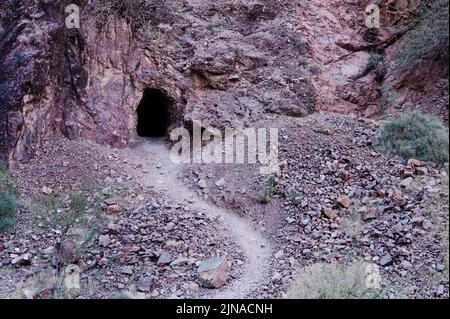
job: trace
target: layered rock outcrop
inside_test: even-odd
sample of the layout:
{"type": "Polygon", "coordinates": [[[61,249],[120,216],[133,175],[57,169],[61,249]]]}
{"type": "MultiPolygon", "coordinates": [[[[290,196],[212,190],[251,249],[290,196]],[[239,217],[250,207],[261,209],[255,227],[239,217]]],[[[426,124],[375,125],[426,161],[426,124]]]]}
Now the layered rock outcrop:
{"type": "Polygon", "coordinates": [[[272,112],[298,116],[310,113],[315,106],[315,92],[309,80],[310,76],[308,50],[300,34],[300,22],[293,16],[291,6],[280,1],[228,1],[224,3],[205,3],[201,1],[162,2],[155,6],[150,20],[143,26],[136,26],[120,12],[102,12],[96,7],[100,1],[78,1],[81,8],[81,29],[66,29],[64,8],[71,2],[42,0],[32,3],[22,0],[9,0],[1,4],[3,11],[11,12],[0,19],[3,27],[0,45],[0,77],[1,99],[0,149],[2,159],[26,160],[33,155],[43,136],[50,134],[63,134],[70,138],[84,138],[115,147],[125,147],[136,135],[136,109],[146,87],[160,90],[170,102],[171,127],[188,123],[193,120],[201,121],[204,126],[225,127],[243,127],[267,113],[272,112]]]}

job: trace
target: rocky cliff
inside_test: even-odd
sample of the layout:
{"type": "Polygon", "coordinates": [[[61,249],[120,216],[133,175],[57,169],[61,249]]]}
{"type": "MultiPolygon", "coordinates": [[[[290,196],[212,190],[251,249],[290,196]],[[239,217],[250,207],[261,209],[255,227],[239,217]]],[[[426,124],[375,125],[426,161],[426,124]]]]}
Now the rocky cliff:
{"type": "Polygon", "coordinates": [[[309,79],[310,75],[307,48],[300,34],[299,20],[285,18],[293,14],[290,5],[269,1],[203,3],[199,1],[162,2],[152,7],[153,11],[145,26],[138,25],[122,16],[123,12],[107,11],[101,6],[102,1],[95,1],[91,4],[81,2],[81,29],[67,29],[64,24],[66,1],[39,1],[33,5],[25,1],[10,0],[1,5],[8,13],[2,19],[3,29],[0,48],[1,126],[1,151],[3,160],[13,150],[12,159],[27,160],[32,154],[45,134],[61,133],[70,138],[80,137],[122,148],[136,135],[136,109],[146,88],[160,90],[170,103],[171,127],[196,119],[205,125],[242,127],[269,111],[298,116],[310,113],[314,109],[315,93],[309,79]]]}
{"type": "Polygon", "coordinates": [[[448,108],[448,95],[439,80],[449,72],[441,67],[445,53],[400,69],[394,61],[412,32],[407,26],[414,11],[423,1],[377,1],[382,13],[380,29],[368,29],[365,24],[367,0],[302,1],[235,0],[229,1],[146,1],[128,2],[111,0],[75,1],[81,8],[81,28],[66,29],[64,8],[73,1],[48,1],[7,0],[2,2],[0,49],[0,159],[28,160],[37,149],[43,136],[50,134],[62,134],[70,138],[84,138],[115,147],[124,147],[136,137],[137,109],[146,89],[154,89],[166,101],[169,117],[168,129],[197,120],[205,126],[224,127],[244,127],[268,113],[274,113],[301,116],[318,110],[365,116],[380,116],[392,110],[418,106],[440,105],[430,111],[445,118],[448,108]]]}

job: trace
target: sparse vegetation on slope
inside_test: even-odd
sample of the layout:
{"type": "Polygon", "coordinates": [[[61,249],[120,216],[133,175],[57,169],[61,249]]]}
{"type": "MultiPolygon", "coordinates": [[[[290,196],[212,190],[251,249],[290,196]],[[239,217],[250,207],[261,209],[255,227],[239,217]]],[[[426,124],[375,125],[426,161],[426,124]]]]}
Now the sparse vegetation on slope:
{"type": "Polygon", "coordinates": [[[274,194],[275,192],[275,188],[277,184],[276,178],[274,176],[270,176],[267,183],[266,187],[263,194],[262,194],[260,198],[260,202],[264,204],[267,204],[271,202],[274,194]]]}
{"type": "Polygon", "coordinates": [[[13,178],[9,174],[6,169],[0,166],[0,232],[5,231],[14,225],[14,218],[17,212],[18,208],[18,197],[19,191],[17,186],[13,178]]]}
{"type": "Polygon", "coordinates": [[[368,288],[366,282],[367,277],[366,270],[367,265],[360,262],[355,262],[347,265],[334,263],[328,264],[317,263],[300,271],[287,294],[287,298],[294,299],[377,299],[382,297],[382,290],[368,288]]]}
{"type": "Polygon", "coordinates": [[[414,158],[425,161],[430,161],[441,164],[449,161],[449,146],[448,129],[443,125],[439,119],[431,116],[424,115],[418,112],[413,112],[389,123],[383,127],[378,143],[378,147],[389,154],[397,154],[407,159],[414,158]]]}
{"type": "Polygon", "coordinates": [[[145,26],[151,21],[158,23],[161,22],[161,15],[171,15],[171,10],[170,10],[164,6],[168,5],[164,2],[160,2],[148,0],[96,0],[92,2],[94,14],[106,17],[108,19],[113,16],[117,16],[124,19],[135,28],[139,28],[145,26]],[[159,10],[160,7],[165,10],[159,10]]]}
{"type": "Polygon", "coordinates": [[[433,56],[438,57],[448,56],[449,34],[448,30],[449,26],[449,15],[448,17],[449,4],[448,0],[434,0],[432,1],[424,1],[418,10],[417,18],[412,25],[414,29],[405,45],[396,57],[396,61],[398,65],[403,66],[411,63],[421,58],[433,56]]]}
{"type": "MultiPolygon", "coordinates": [[[[41,206],[37,209],[38,215],[38,219],[44,227],[56,231],[61,234],[61,241],[56,246],[62,248],[65,244],[69,244],[72,248],[70,254],[67,254],[67,250],[63,253],[59,252],[58,259],[58,266],[63,267],[73,261],[78,257],[83,254],[84,250],[91,244],[97,228],[94,215],[87,213],[95,209],[96,203],[89,202],[87,197],[80,192],[75,192],[62,199],[51,196],[45,197],[41,206]]],[[[64,249],[59,250],[64,251],[64,249]]]]}

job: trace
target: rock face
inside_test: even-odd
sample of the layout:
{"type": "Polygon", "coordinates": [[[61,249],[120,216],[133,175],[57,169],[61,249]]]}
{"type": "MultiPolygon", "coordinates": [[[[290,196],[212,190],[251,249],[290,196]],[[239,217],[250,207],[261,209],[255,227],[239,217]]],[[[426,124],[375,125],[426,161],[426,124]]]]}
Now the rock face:
{"type": "Polygon", "coordinates": [[[221,288],[227,283],[230,278],[229,274],[230,266],[227,260],[220,258],[213,258],[202,262],[198,269],[198,279],[201,285],[206,288],[221,288]]]}
{"type": "Polygon", "coordinates": [[[448,123],[448,89],[440,82],[448,76],[448,51],[439,52],[438,48],[431,46],[428,53],[404,67],[400,67],[397,62],[398,54],[406,44],[414,41],[415,28],[406,27],[412,23],[416,8],[424,1],[416,0],[409,1],[395,0],[363,0],[353,1],[331,0],[301,1],[294,9],[302,22],[302,36],[310,49],[314,71],[311,80],[318,94],[316,109],[346,114],[355,114],[367,117],[372,117],[392,112],[400,108],[406,109],[419,108],[422,112],[436,114],[448,123]],[[380,28],[367,28],[366,23],[367,19],[366,10],[367,6],[376,4],[380,10],[380,28]]]}
{"type": "Polygon", "coordinates": [[[157,89],[167,99],[170,117],[167,129],[196,120],[207,126],[222,128],[226,126],[243,127],[255,119],[274,112],[291,115],[306,115],[314,109],[315,92],[308,80],[310,76],[307,47],[301,38],[299,22],[290,5],[279,1],[235,1],[224,3],[207,3],[188,1],[181,5],[170,3],[155,4],[151,19],[146,27],[137,27],[128,23],[126,18],[112,12],[108,17],[98,14],[97,1],[77,1],[81,8],[81,29],[67,29],[64,24],[64,7],[60,2],[42,0],[32,5],[22,0],[6,0],[1,3],[0,31],[0,159],[28,160],[37,150],[43,137],[50,134],[62,134],[70,138],[84,138],[115,147],[124,147],[136,136],[137,108],[145,89],[157,89]]]}
{"type": "MultiPolygon", "coordinates": [[[[405,52],[404,48],[417,41],[417,37],[424,33],[429,34],[433,28],[422,28],[423,21],[432,20],[438,20],[445,24],[445,18],[438,16],[427,16],[418,23],[416,29],[398,34],[393,34],[399,39],[385,48],[382,66],[377,71],[380,82],[382,98],[382,107],[386,108],[385,113],[393,113],[400,109],[408,111],[419,110],[423,113],[432,114],[440,118],[448,125],[449,113],[448,85],[444,84],[442,80],[448,78],[448,38],[441,38],[440,42],[426,47],[420,58],[413,59],[404,64],[400,62],[405,52]]],[[[383,17],[386,29],[397,30],[411,22],[411,16],[414,12],[424,1],[414,0],[406,2],[398,0],[394,1],[378,0],[382,8],[389,6],[393,8],[393,12],[383,17]]],[[[441,3],[442,7],[438,10],[448,17],[448,0],[446,8],[443,4],[445,1],[438,0],[432,2],[436,4],[441,3]]],[[[387,39],[392,35],[385,31],[379,35],[379,42],[387,39]]],[[[434,34],[433,37],[441,37],[434,34]]]]}
{"type": "Polygon", "coordinates": [[[302,31],[303,37],[310,47],[315,71],[311,80],[318,94],[316,109],[349,114],[358,112],[362,105],[369,105],[375,101],[376,96],[369,100],[363,96],[374,94],[368,92],[372,86],[372,79],[368,76],[363,76],[364,69],[369,59],[370,54],[361,50],[353,53],[346,49],[348,43],[359,45],[365,42],[360,31],[364,24],[364,10],[358,1],[345,1],[335,0],[329,1],[314,0],[310,1],[301,1],[296,8],[296,13],[304,26],[302,31]],[[364,95],[360,95],[362,91],[364,95]]]}
{"type": "MultiPolygon", "coordinates": [[[[431,104],[442,108],[436,111],[448,120],[448,94],[441,98],[438,93],[445,92],[434,80],[449,70],[441,60],[432,60],[425,73],[415,67],[405,71],[395,67],[394,57],[408,37],[393,35],[389,28],[392,23],[405,23],[404,18],[382,16],[383,28],[376,31],[366,29],[364,8],[373,1],[312,0],[291,2],[260,0],[249,1],[204,2],[191,0],[178,3],[147,0],[151,13],[145,26],[138,26],[120,12],[99,13],[99,1],[78,0],[81,10],[81,29],[66,29],[63,3],[45,0],[31,4],[24,0],[3,0],[0,7],[0,160],[28,160],[38,149],[43,137],[50,134],[61,134],[72,139],[82,138],[119,148],[127,146],[136,136],[137,108],[147,89],[156,90],[166,99],[169,116],[168,129],[198,121],[204,126],[242,128],[270,113],[300,116],[319,110],[374,116],[392,108],[430,104],[429,96],[436,99],[431,104]]],[[[401,14],[400,1],[377,0],[379,7],[393,6],[401,14]]],[[[418,1],[412,1],[407,4],[414,8],[418,1]]]]}

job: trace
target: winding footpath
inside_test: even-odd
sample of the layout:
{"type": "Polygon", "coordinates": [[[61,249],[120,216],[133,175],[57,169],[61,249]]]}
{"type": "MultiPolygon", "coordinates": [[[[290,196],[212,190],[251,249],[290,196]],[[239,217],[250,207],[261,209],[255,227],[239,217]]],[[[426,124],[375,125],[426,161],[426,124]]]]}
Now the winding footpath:
{"type": "Polygon", "coordinates": [[[233,299],[246,298],[263,283],[267,281],[269,264],[268,260],[272,252],[268,241],[256,231],[252,222],[230,211],[209,203],[202,199],[193,191],[186,186],[178,177],[182,169],[182,164],[176,164],[171,161],[169,149],[163,140],[154,139],[142,141],[126,150],[128,158],[132,159],[136,164],[140,164],[147,173],[137,176],[143,187],[152,187],[159,192],[177,202],[187,202],[192,208],[218,218],[226,225],[230,232],[229,237],[243,250],[247,260],[240,278],[232,281],[222,289],[212,290],[204,297],[220,299],[233,299]]]}

